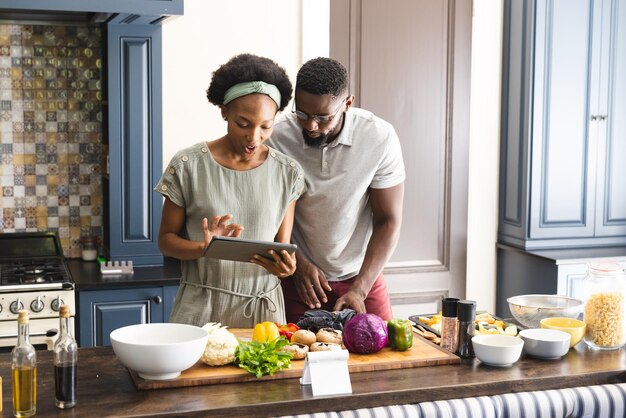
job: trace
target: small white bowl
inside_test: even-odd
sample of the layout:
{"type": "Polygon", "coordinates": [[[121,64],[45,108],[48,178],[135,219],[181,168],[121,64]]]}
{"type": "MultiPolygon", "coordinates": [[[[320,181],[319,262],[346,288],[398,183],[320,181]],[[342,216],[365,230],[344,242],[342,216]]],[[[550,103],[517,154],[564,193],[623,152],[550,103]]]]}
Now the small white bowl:
{"type": "Polygon", "coordinates": [[[524,343],[524,341],[517,337],[497,334],[493,335],[480,335],[472,337],[472,343],[476,357],[482,362],[488,365],[495,366],[509,366],[516,362],[520,357],[524,343]]]}
{"type": "Polygon", "coordinates": [[[570,347],[570,343],[571,337],[569,333],[563,331],[551,329],[526,329],[519,332],[519,336],[524,340],[524,351],[531,356],[544,359],[556,359],[560,358],[567,353],[570,347]]]}
{"type": "Polygon", "coordinates": [[[170,323],[153,323],[133,325],[119,328],[111,332],[110,337],[113,349],[116,355],[123,364],[130,369],[136,371],[143,379],[157,380],[172,379],[180,375],[181,371],[191,367],[199,360],[206,347],[208,336],[207,331],[199,327],[190,325],[170,323]]]}

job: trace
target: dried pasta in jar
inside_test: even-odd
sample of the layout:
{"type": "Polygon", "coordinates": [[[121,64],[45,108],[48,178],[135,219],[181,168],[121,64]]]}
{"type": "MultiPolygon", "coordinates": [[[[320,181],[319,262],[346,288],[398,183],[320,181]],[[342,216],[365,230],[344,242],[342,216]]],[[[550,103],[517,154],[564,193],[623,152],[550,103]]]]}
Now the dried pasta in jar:
{"type": "Polygon", "coordinates": [[[622,346],[626,342],[624,330],[624,297],[623,293],[615,292],[609,293],[599,293],[591,295],[587,301],[585,308],[585,320],[587,328],[586,332],[585,341],[593,347],[602,348],[614,348],[622,346]]]}
{"type": "Polygon", "coordinates": [[[626,341],[626,325],[625,321],[626,311],[625,299],[626,289],[626,280],[621,264],[612,262],[598,262],[588,264],[587,273],[584,283],[584,292],[587,296],[584,319],[586,326],[585,342],[592,348],[603,349],[616,349],[622,347],[626,341]]]}

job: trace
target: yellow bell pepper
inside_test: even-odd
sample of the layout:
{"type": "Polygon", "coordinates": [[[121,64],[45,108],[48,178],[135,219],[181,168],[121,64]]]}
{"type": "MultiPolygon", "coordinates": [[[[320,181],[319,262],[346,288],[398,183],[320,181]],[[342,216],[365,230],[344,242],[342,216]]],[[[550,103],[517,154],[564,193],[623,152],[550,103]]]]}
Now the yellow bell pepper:
{"type": "Polygon", "coordinates": [[[263,323],[258,323],[254,326],[252,338],[253,341],[262,342],[270,342],[276,340],[280,335],[279,330],[277,326],[274,322],[264,321],[263,323]]]}

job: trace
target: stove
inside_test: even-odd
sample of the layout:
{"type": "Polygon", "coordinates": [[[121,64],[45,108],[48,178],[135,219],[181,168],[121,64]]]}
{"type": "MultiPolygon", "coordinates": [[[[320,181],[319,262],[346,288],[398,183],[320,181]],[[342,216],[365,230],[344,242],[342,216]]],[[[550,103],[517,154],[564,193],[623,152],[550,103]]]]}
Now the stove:
{"type": "MultiPolygon", "coordinates": [[[[43,232],[0,234],[0,347],[13,347],[16,343],[17,325],[16,320],[18,311],[24,309],[29,311],[30,323],[29,327],[31,343],[39,348],[51,349],[57,334],[59,325],[58,312],[61,305],[69,305],[73,317],[76,309],[75,303],[74,284],[66,264],[58,237],[55,233],[43,232]]],[[[71,319],[72,333],[74,332],[73,318],[71,319]]]]}

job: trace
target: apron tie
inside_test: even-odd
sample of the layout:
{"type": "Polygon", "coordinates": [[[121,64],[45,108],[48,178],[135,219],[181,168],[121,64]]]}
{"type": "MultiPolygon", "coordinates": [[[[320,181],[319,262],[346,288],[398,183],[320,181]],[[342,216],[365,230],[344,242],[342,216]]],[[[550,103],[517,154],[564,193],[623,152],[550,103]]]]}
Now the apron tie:
{"type": "Polygon", "coordinates": [[[251,318],[256,311],[259,303],[265,303],[267,306],[269,311],[273,313],[277,311],[277,307],[274,301],[268,296],[272,293],[280,286],[280,281],[277,281],[274,287],[269,290],[259,290],[253,295],[233,291],[226,289],[196,283],[192,283],[182,279],[179,283],[216,291],[235,296],[243,297],[248,299],[244,306],[244,310],[243,314],[245,318],[251,318]]]}

